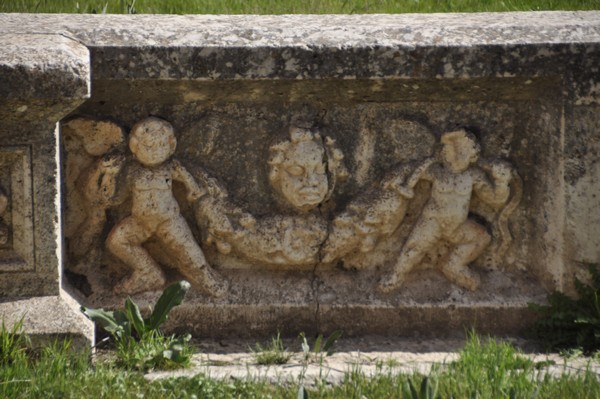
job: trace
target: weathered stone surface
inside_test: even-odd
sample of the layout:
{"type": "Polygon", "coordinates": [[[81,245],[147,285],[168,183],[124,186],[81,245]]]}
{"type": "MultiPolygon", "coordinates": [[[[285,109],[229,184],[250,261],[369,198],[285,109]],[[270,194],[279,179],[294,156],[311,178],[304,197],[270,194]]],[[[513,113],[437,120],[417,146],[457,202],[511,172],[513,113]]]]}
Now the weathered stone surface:
{"type": "MultiPolygon", "coordinates": [[[[600,12],[336,16],[122,16],[0,15],[0,32],[39,34],[62,40],[76,40],[91,51],[92,97],[63,121],[66,269],[83,302],[93,306],[121,306],[124,294],[139,292],[138,300],[150,304],[166,281],[186,277],[197,280],[186,305],[175,312],[170,329],[189,329],[201,335],[250,334],[282,329],[288,332],[343,329],[353,334],[450,333],[475,324],[485,332],[515,332],[532,320],[525,303],[542,300],[547,290],[572,290],[573,275],[585,275],[586,264],[600,262],[597,221],[597,147],[600,112],[600,12]],[[145,161],[131,138],[152,116],[171,126],[178,144],[157,163],[145,161]],[[205,294],[215,290],[220,275],[228,282],[227,294],[215,299],[205,294]],[[448,137],[459,134],[475,137],[455,146],[448,137]]],[[[148,148],[160,141],[158,135],[148,139],[148,148]]]]}
{"type": "Polygon", "coordinates": [[[16,323],[22,322],[24,332],[32,339],[32,343],[35,347],[52,344],[57,340],[70,339],[72,349],[87,350],[94,341],[94,326],[79,310],[79,304],[63,291],[60,296],[43,296],[27,298],[15,298],[6,302],[0,302],[0,315],[8,328],[16,323]]]}
{"type": "Polygon", "coordinates": [[[61,254],[60,206],[59,201],[60,174],[56,156],[57,150],[56,123],[89,96],[89,53],[85,47],[77,42],[59,35],[39,34],[16,35],[0,33],[0,41],[3,50],[0,54],[0,117],[2,121],[0,128],[2,171],[3,177],[0,184],[8,199],[9,212],[3,220],[11,234],[0,257],[0,269],[4,272],[0,278],[0,296],[58,295],[61,254]]]}
{"type": "Polygon", "coordinates": [[[0,146],[1,223],[0,228],[0,317],[10,325],[23,318],[25,332],[40,340],[64,337],[72,338],[75,345],[84,346],[93,341],[93,329],[90,323],[81,316],[76,304],[61,289],[62,259],[62,241],[60,191],[60,170],[58,162],[58,139],[57,122],[83,102],[89,95],[90,74],[89,55],[87,48],[75,40],[59,35],[32,31],[27,34],[13,34],[2,29],[0,34],[0,146]]]}

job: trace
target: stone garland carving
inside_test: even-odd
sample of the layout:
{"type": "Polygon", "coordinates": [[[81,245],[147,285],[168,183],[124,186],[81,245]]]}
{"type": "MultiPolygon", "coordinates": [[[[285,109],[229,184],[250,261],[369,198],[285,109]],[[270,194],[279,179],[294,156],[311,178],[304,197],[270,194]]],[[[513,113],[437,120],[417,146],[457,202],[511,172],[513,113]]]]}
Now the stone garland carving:
{"type": "MultiPolygon", "coordinates": [[[[350,203],[344,212],[333,219],[331,231],[323,248],[323,263],[330,263],[343,257],[358,248],[360,252],[365,253],[372,251],[380,240],[391,235],[400,225],[404,219],[409,201],[415,194],[400,184],[410,170],[410,165],[400,165],[378,184],[350,203]]],[[[432,160],[428,160],[418,168],[423,169],[430,164],[432,160]]],[[[415,187],[416,182],[409,182],[409,186],[415,187]]]]}
{"type": "Polygon", "coordinates": [[[415,186],[422,180],[431,182],[430,196],[404,243],[398,243],[399,254],[389,273],[380,280],[379,291],[387,294],[399,288],[407,276],[427,254],[439,248],[447,248],[437,266],[448,280],[464,288],[475,290],[480,285],[479,276],[468,267],[490,244],[492,237],[485,227],[469,217],[470,205],[475,197],[492,208],[496,218],[494,236],[498,238],[495,251],[501,255],[512,239],[506,222],[521,198],[521,182],[515,170],[506,162],[480,159],[480,145],[472,134],[464,130],[442,133],[440,154],[415,164],[398,165],[382,180],[350,202],[344,211],[330,219],[317,208],[329,199],[338,181],[348,178],[341,151],[330,138],[323,138],[311,129],[292,126],[287,137],[269,147],[268,176],[273,189],[289,212],[258,218],[237,207],[219,182],[200,169],[194,177],[176,160],[170,158],[177,147],[172,125],[156,117],[144,119],[133,127],[129,136],[130,155],[123,151],[124,136],[121,128],[114,124],[98,130],[98,122],[83,118],[69,122],[83,144],[85,157],[78,160],[80,173],[69,174],[73,167],[67,169],[69,198],[79,196],[85,205],[85,216],[70,228],[71,254],[77,257],[91,248],[105,229],[107,209],[131,202],[129,212],[117,221],[106,237],[106,248],[130,269],[130,275],[113,288],[116,293],[129,294],[162,288],[166,280],[163,269],[143,245],[152,237],[175,261],[175,268],[198,288],[211,295],[220,296],[226,293],[228,284],[207,263],[203,253],[181,212],[172,190],[173,179],[184,184],[196,223],[202,232],[205,245],[215,244],[220,253],[234,255],[251,263],[288,266],[336,262],[356,252],[369,253],[383,240],[390,238],[403,222],[408,207],[415,194],[415,186]],[[94,131],[93,135],[80,133],[94,131]]]}
{"type": "Polygon", "coordinates": [[[196,222],[208,231],[207,243],[215,243],[221,253],[227,254],[232,250],[239,256],[252,261],[276,265],[298,265],[315,264],[319,262],[319,250],[327,236],[328,222],[320,212],[314,212],[317,207],[329,199],[338,181],[346,178],[348,174],[343,164],[343,155],[331,138],[323,138],[309,129],[297,127],[291,127],[287,138],[274,144],[269,148],[270,156],[268,162],[270,183],[284,205],[297,214],[289,215],[276,215],[257,219],[224,200],[225,195],[219,195],[220,199],[208,198],[202,200],[196,209],[196,222]]]}

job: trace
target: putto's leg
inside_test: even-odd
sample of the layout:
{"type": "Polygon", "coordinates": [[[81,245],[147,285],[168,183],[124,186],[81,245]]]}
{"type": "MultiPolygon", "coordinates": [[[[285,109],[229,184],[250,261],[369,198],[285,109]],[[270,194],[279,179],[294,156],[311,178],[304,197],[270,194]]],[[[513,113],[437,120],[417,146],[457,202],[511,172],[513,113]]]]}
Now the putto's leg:
{"type": "Polygon", "coordinates": [[[93,208],[88,215],[87,219],[79,226],[75,234],[73,235],[72,240],[73,244],[70,249],[76,258],[80,258],[90,251],[93,245],[101,234],[106,222],[106,210],[103,208],[93,208]]]}
{"type": "Polygon", "coordinates": [[[403,247],[402,251],[391,272],[380,280],[379,290],[384,293],[388,293],[400,287],[404,281],[407,274],[416,266],[420,263],[427,252],[432,249],[435,244],[439,242],[440,238],[440,228],[437,222],[431,219],[425,220],[420,219],[416,224],[403,247]]]}
{"type": "Polygon", "coordinates": [[[156,236],[175,259],[177,264],[177,268],[185,278],[189,280],[191,284],[208,294],[219,298],[228,292],[228,285],[226,281],[207,264],[203,253],[193,236],[185,220],[181,216],[163,223],[157,230],[156,236]]]}
{"type": "Polygon", "coordinates": [[[108,250],[132,269],[132,274],[113,288],[116,294],[132,294],[159,289],[165,285],[166,279],[159,265],[141,245],[144,242],[151,236],[151,233],[144,228],[132,217],[128,217],[115,226],[109,234],[106,242],[108,250]]]}
{"type": "Polygon", "coordinates": [[[468,220],[457,229],[451,237],[451,242],[456,245],[443,260],[440,264],[441,269],[444,275],[452,282],[464,288],[474,291],[480,286],[480,279],[478,275],[469,269],[468,265],[476,259],[490,243],[491,237],[484,227],[471,220],[468,220]]]}

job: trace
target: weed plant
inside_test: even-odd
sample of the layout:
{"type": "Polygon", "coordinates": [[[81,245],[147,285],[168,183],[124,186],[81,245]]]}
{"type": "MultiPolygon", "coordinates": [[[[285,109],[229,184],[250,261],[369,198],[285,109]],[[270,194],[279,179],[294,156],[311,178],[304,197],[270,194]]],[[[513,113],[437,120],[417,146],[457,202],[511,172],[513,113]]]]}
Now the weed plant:
{"type": "Polygon", "coordinates": [[[160,331],[160,326],[166,321],[171,310],[182,302],[191,285],[186,281],[181,281],[167,287],[162,294],[149,317],[144,318],[138,306],[129,296],[125,302],[124,310],[108,311],[101,309],[81,308],[82,312],[89,318],[96,322],[110,334],[114,340],[116,345],[118,362],[120,366],[130,369],[145,371],[152,369],[170,369],[190,366],[192,351],[189,343],[191,336],[180,337],[166,336],[160,331]]]}
{"type": "Polygon", "coordinates": [[[8,329],[3,319],[0,328],[0,367],[8,366],[25,358],[27,349],[30,349],[30,343],[28,337],[22,333],[23,323],[22,319],[14,324],[11,329],[8,329]]]}
{"type": "Polygon", "coordinates": [[[287,363],[291,359],[291,355],[285,348],[279,332],[277,334],[267,345],[263,346],[258,343],[257,342],[254,349],[251,348],[256,362],[259,365],[279,365],[287,363]]]}
{"type": "Polygon", "coordinates": [[[334,345],[342,335],[342,331],[336,330],[323,342],[324,337],[320,333],[315,340],[312,350],[303,331],[299,336],[301,340],[301,346],[305,363],[316,360],[319,364],[323,363],[325,357],[330,356],[334,353],[334,345]]]}
{"type": "MultiPolygon", "coordinates": [[[[348,371],[342,383],[338,385],[317,384],[311,388],[301,388],[297,385],[271,384],[265,381],[247,380],[215,380],[201,374],[192,378],[175,378],[150,382],[145,380],[142,373],[103,363],[91,368],[87,355],[74,353],[64,341],[44,349],[36,357],[27,352],[14,356],[10,364],[0,366],[0,398],[20,399],[131,398],[179,398],[183,399],[214,398],[272,398],[295,399],[300,391],[307,398],[395,398],[410,399],[483,398],[596,399],[600,397],[600,378],[590,370],[577,374],[564,374],[556,378],[536,370],[536,365],[507,343],[482,339],[472,334],[465,347],[460,353],[457,362],[432,369],[429,375],[413,374],[395,374],[383,370],[374,377],[369,377],[360,372],[358,368],[348,371]]],[[[6,334],[13,333],[4,329],[0,338],[4,342],[6,334]]]]}
{"type": "Polygon", "coordinates": [[[520,397],[534,397],[537,387],[533,380],[536,369],[534,362],[524,356],[509,343],[490,339],[482,344],[481,338],[474,333],[470,333],[465,348],[461,351],[459,359],[449,365],[446,373],[442,376],[444,383],[440,389],[440,394],[444,397],[486,398],[511,397],[518,393],[520,397]]]}
{"type": "Polygon", "coordinates": [[[432,0],[314,0],[292,1],[270,0],[154,0],[0,0],[0,12],[75,13],[121,13],[130,14],[134,13],[161,14],[348,14],[371,13],[399,13],[468,12],[517,11],[559,10],[589,10],[600,9],[600,0],[454,0],[450,1],[432,0]]]}
{"type": "Polygon", "coordinates": [[[575,286],[577,294],[577,299],[573,299],[560,292],[554,292],[548,296],[549,306],[530,304],[530,307],[538,313],[539,317],[533,329],[533,335],[545,345],[548,350],[560,350],[578,348],[582,348],[585,354],[591,354],[600,350],[600,271],[597,266],[590,266],[589,270],[591,277],[589,286],[575,278],[575,286]]]}

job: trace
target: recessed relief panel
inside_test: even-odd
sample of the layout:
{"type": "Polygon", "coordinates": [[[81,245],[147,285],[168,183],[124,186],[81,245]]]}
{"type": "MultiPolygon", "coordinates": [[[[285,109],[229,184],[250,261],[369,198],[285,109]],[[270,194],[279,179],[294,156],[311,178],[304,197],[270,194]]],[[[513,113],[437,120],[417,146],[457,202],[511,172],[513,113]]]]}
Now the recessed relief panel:
{"type": "Polygon", "coordinates": [[[1,146],[0,151],[0,272],[18,272],[34,270],[34,253],[32,199],[31,181],[30,150],[28,146],[1,146]]]}

